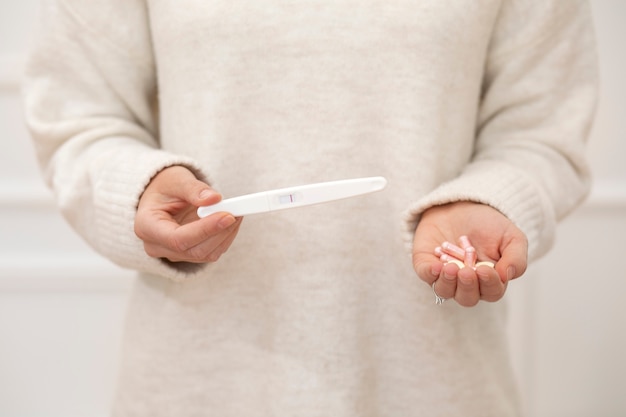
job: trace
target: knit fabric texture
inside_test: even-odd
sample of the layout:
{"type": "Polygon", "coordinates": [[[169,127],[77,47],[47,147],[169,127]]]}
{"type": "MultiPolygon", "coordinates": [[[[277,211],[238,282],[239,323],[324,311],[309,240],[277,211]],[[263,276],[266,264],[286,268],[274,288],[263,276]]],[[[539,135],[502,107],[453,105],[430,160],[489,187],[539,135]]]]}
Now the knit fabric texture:
{"type": "Polygon", "coordinates": [[[129,305],[119,382],[113,412],[115,416],[336,416],[519,416],[520,412],[506,341],[506,300],[465,309],[451,302],[436,307],[431,290],[412,270],[410,248],[413,232],[424,209],[455,201],[474,201],[490,205],[509,217],[528,237],[530,259],[543,255],[553,242],[556,223],[580,203],[590,188],[584,152],[596,99],[595,47],[587,3],[573,0],[410,1],[348,0],[261,1],[44,0],[41,31],[27,65],[24,88],[25,112],[45,178],[68,221],[99,254],[139,274],[129,305]],[[246,218],[232,247],[218,262],[204,265],[165,262],[147,256],[132,227],[140,194],[155,174],[170,165],[184,165],[227,197],[313,182],[383,175],[388,187],[377,194],[246,218]]]}

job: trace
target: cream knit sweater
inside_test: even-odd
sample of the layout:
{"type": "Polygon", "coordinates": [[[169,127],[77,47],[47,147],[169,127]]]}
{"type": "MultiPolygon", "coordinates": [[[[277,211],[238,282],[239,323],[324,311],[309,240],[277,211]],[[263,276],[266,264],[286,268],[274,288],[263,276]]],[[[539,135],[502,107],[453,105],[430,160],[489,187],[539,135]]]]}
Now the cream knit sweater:
{"type": "Polygon", "coordinates": [[[468,310],[450,302],[436,307],[430,290],[413,272],[407,244],[421,212],[432,205],[461,200],[481,201],[502,211],[529,236],[531,259],[543,255],[552,242],[556,222],[581,202],[590,184],[583,151],[595,101],[595,60],[588,5],[576,0],[491,0],[479,1],[343,0],[263,1],[45,0],[41,34],[28,63],[24,106],[45,176],[66,218],[95,250],[120,265],[140,271],[130,304],[118,392],[114,408],[115,416],[499,416],[520,415],[507,357],[505,303],[482,303],[468,310]],[[261,190],[327,180],[383,175],[390,183],[384,192],[324,205],[246,218],[232,248],[217,263],[208,265],[172,264],[148,257],[133,230],[135,208],[144,187],[159,170],[174,164],[186,165],[228,197],[261,190]]]}

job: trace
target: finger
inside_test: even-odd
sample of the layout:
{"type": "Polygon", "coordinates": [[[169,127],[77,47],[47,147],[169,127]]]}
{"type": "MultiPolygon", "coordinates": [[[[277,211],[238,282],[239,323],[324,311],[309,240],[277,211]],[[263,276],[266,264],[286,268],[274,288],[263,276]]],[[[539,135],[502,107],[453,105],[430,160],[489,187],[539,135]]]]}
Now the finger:
{"type": "Polygon", "coordinates": [[[203,260],[207,262],[215,262],[230,248],[238,233],[243,218],[237,218],[236,223],[231,226],[221,234],[213,238],[207,240],[192,248],[187,251],[188,256],[192,259],[203,260]]]}
{"type": "Polygon", "coordinates": [[[471,268],[467,267],[461,269],[458,274],[456,292],[454,296],[455,300],[461,305],[467,307],[475,306],[480,301],[480,291],[477,277],[475,271],[471,268]]]}
{"type": "Polygon", "coordinates": [[[199,245],[204,242],[209,241],[216,236],[230,228],[237,223],[237,219],[228,213],[220,212],[199,220],[177,227],[169,240],[167,245],[169,248],[179,252],[185,252],[199,245]]]}
{"type": "Polygon", "coordinates": [[[430,253],[414,252],[413,255],[413,267],[419,278],[421,279],[430,285],[438,279],[441,273],[443,266],[443,264],[437,257],[430,253]]]}
{"type": "Polygon", "coordinates": [[[164,218],[149,222],[148,223],[152,226],[141,228],[141,237],[146,243],[165,248],[172,252],[182,253],[208,239],[218,234],[234,224],[236,220],[231,214],[221,212],[207,217],[181,226],[171,219],[164,218]]]}
{"type": "Polygon", "coordinates": [[[526,271],[527,265],[528,244],[526,238],[523,236],[515,237],[508,241],[501,251],[501,256],[495,267],[502,281],[503,282],[507,282],[520,276],[526,271]]]}
{"type": "Polygon", "coordinates": [[[221,255],[225,252],[232,243],[238,230],[238,226],[241,220],[240,218],[238,222],[222,232],[212,236],[200,244],[183,251],[166,246],[150,243],[145,243],[146,251],[150,256],[161,258],[165,258],[173,262],[190,262],[195,263],[214,262],[218,260],[221,255]]]}
{"type": "Polygon", "coordinates": [[[480,299],[490,302],[495,302],[502,298],[506,289],[506,283],[503,283],[495,269],[488,266],[479,266],[476,270],[476,274],[478,278],[480,297],[480,299]]]}
{"type": "Polygon", "coordinates": [[[456,264],[448,263],[443,266],[441,273],[435,283],[435,290],[437,294],[441,297],[445,299],[454,298],[456,293],[459,268],[456,264]]]}
{"type": "Polygon", "coordinates": [[[214,190],[206,183],[197,179],[193,173],[184,167],[171,167],[167,169],[169,181],[163,182],[163,189],[159,190],[162,194],[178,198],[187,202],[197,207],[204,205],[209,205],[214,204],[220,201],[222,197],[218,192],[214,190]]]}

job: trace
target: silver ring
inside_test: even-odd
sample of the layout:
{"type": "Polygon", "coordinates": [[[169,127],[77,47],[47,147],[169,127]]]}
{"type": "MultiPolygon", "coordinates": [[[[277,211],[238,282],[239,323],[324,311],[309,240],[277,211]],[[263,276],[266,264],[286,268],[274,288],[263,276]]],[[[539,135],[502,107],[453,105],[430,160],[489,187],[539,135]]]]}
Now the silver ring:
{"type": "Polygon", "coordinates": [[[435,296],[435,304],[438,305],[442,305],[446,299],[438,295],[435,289],[435,285],[437,280],[435,280],[431,285],[432,290],[435,296]]]}

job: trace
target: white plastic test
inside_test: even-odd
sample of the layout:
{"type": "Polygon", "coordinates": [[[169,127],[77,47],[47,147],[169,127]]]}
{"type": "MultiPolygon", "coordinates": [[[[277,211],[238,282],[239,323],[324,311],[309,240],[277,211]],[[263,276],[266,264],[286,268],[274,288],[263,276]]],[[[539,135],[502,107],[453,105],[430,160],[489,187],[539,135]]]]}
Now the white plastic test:
{"type": "Polygon", "coordinates": [[[255,193],[227,199],[213,205],[199,207],[197,211],[199,217],[204,217],[217,212],[227,212],[237,217],[305,206],[323,203],[379,191],[385,188],[387,181],[384,177],[369,177],[327,182],[298,186],[255,193]]]}

